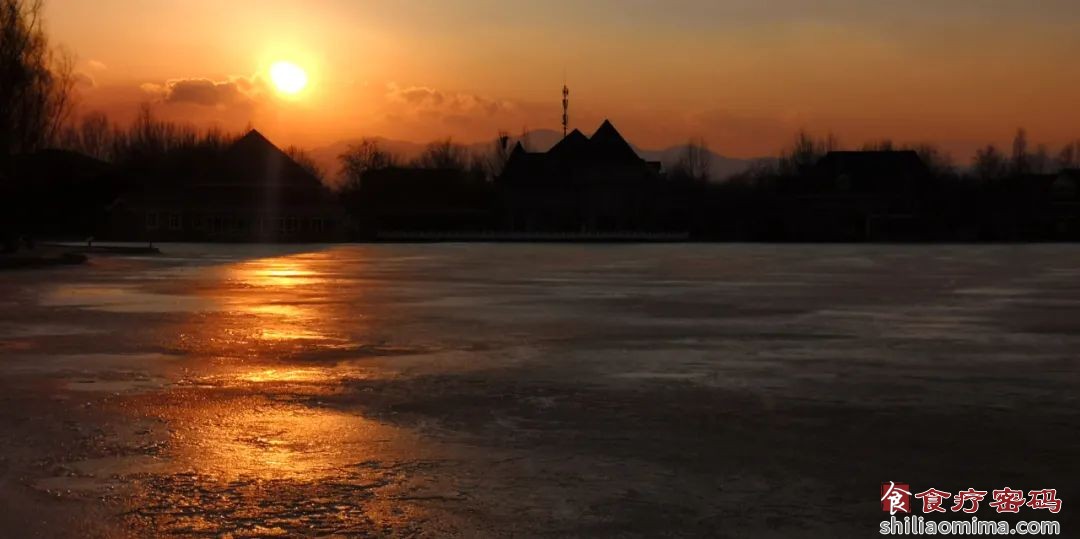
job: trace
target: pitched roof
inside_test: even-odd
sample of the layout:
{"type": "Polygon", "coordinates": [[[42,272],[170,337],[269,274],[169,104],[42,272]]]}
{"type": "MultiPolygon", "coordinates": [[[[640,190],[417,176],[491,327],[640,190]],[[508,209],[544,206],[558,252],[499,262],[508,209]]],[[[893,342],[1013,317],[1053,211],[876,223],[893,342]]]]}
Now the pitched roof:
{"type": "Polygon", "coordinates": [[[282,185],[290,188],[319,189],[323,187],[321,182],[256,130],[252,130],[227,149],[223,157],[217,180],[224,180],[230,183],[282,185]]]}
{"type": "Polygon", "coordinates": [[[582,133],[579,130],[575,129],[548,151],[549,155],[557,156],[561,158],[571,158],[576,157],[583,153],[588,151],[590,146],[590,140],[582,133]]]}
{"type": "Polygon", "coordinates": [[[173,192],[158,186],[143,196],[148,201],[156,199],[189,207],[276,208],[315,208],[337,209],[334,197],[325,185],[256,130],[252,130],[228,147],[206,172],[174,185],[173,192]]]}
{"type": "Polygon", "coordinates": [[[641,159],[629,144],[616,129],[610,121],[605,119],[599,128],[589,140],[593,155],[607,159],[641,159]]]}
{"type": "Polygon", "coordinates": [[[510,183],[523,184],[582,183],[615,183],[635,181],[656,177],[659,168],[644,161],[609,122],[605,121],[590,139],[576,128],[547,152],[539,153],[526,152],[520,145],[515,146],[500,177],[510,183]]]}

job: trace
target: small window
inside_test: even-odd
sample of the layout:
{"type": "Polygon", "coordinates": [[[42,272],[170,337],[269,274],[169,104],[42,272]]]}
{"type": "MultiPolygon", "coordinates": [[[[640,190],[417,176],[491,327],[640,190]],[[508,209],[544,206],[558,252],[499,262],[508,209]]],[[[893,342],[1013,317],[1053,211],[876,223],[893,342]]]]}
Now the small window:
{"type": "Polygon", "coordinates": [[[180,214],[173,213],[169,215],[169,229],[173,231],[177,231],[182,230],[182,220],[180,214]]]}
{"type": "Polygon", "coordinates": [[[146,212],[146,228],[149,230],[157,230],[159,227],[159,216],[157,212],[146,212]]]}

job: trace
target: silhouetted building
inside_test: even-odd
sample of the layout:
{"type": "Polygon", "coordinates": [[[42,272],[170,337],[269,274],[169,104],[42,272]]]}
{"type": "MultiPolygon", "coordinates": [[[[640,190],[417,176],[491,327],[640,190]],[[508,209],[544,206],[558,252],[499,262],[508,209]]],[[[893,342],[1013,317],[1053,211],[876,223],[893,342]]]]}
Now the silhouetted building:
{"type": "Polygon", "coordinates": [[[130,239],[169,241],[335,241],[345,238],[346,216],[333,193],[314,176],[256,131],[253,130],[237,141],[203,170],[173,181],[143,182],[144,188],[119,202],[114,212],[114,235],[130,239]]]}
{"type": "Polygon", "coordinates": [[[1056,175],[1047,175],[1046,202],[1039,212],[1044,222],[1040,237],[1061,240],[1075,240],[1080,239],[1080,169],[1063,169],[1056,175]]]}
{"type": "Polygon", "coordinates": [[[10,179],[0,182],[0,228],[14,232],[41,236],[82,238],[93,234],[97,226],[103,221],[106,207],[114,200],[120,190],[112,175],[113,165],[76,152],[56,149],[49,149],[15,157],[8,163],[10,179]]]}
{"type": "Polygon", "coordinates": [[[545,231],[578,232],[648,230],[657,211],[661,210],[657,195],[661,187],[660,164],[643,160],[606,119],[591,138],[575,129],[547,152],[527,152],[520,143],[515,146],[498,181],[504,216],[505,226],[514,231],[545,231]]]}
{"type": "Polygon", "coordinates": [[[391,167],[366,172],[357,190],[346,195],[349,208],[356,216],[359,232],[363,236],[376,238],[397,233],[417,232],[489,230],[494,227],[490,184],[465,170],[391,167]]]}
{"type": "Polygon", "coordinates": [[[789,186],[794,202],[784,209],[788,223],[786,235],[792,239],[847,241],[885,239],[913,239],[920,236],[924,218],[920,202],[930,186],[931,172],[915,151],[833,151],[822,157],[809,173],[789,186]]]}
{"type": "Polygon", "coordinates": [[[1059,172],[1051,186],[1051,195],[1056,202],[1075,208],[1080,208],[1080,169],[1064,169],[1059,172]]]}

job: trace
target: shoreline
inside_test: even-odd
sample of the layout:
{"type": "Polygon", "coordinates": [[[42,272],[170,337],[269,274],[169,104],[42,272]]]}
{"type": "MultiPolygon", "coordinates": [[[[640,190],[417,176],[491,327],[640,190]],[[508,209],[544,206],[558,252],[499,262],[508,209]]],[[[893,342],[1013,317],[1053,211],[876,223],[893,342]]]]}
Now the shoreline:
{"type": "Polygon", "coordinates": [[[61,266],[74,266],[87,264],[89,257],[84,254],[67,250],[61,251],[50,248],[42,248],[26,253],[0,254],[0,270],[40,269],[61,266]]]}
{"type": "MultiPolygon", "coordinates": [[[[1039,240],[934,240],[856,241],[834,240],[808,241],[774,240],[728,240],[697,238],[681,235],[636,235],[630,234],[594,235],[524,234],[516,235],[455,234],[421,234],[385,235],[373,238],[333,241],[291,241],[277,242],[192,240],[155,242],[155,245],[211,245],[215,246],[244,245],[252,246],[345,245],[416,244],[453,243],[498,244],[665,244],[807,246],[991,246],[1080,245],[1079,241],[1039,240]]],[[[69,244],[60,242],[46,245],[65,248],[70,252],[89,254],[152,255],[163,254],[159,247],[138,247],[146,242],[118,241],[102,241],[105,245],[95,245],[89,248],[73,243],[69,244]]]]}

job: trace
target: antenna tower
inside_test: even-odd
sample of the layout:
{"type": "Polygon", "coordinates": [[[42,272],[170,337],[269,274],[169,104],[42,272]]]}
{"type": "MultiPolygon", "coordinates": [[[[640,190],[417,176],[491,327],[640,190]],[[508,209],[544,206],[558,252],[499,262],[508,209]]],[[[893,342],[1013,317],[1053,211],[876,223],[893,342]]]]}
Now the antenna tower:
{"type": "Polygon", "coordinates": [[[562,91],[563,97],[562,104],[563,108],[562,125],[564,138],[568,135],[569,116],[568,112],[569,110],[569,96],[570,92],[568,87],[564,81],[564,86],[562,91]]]}

